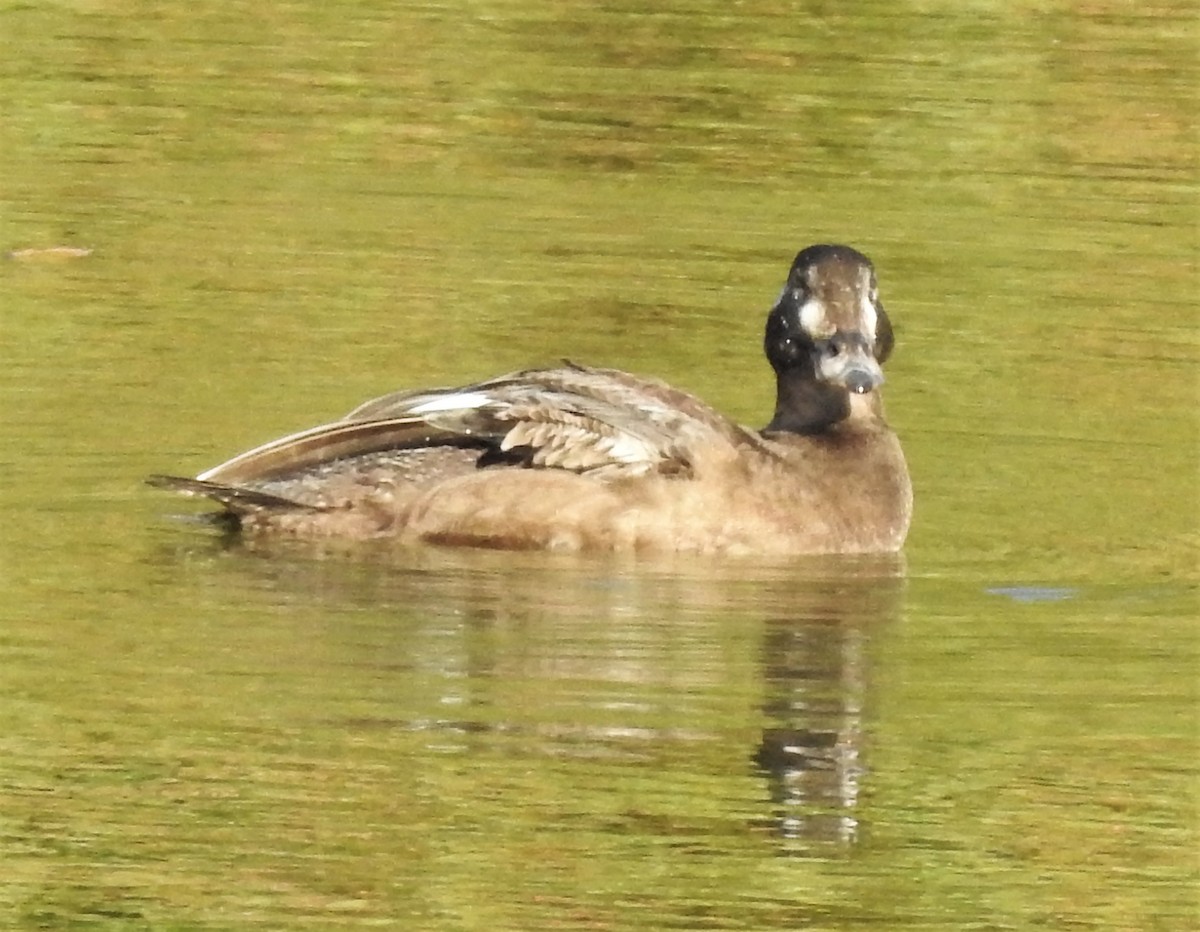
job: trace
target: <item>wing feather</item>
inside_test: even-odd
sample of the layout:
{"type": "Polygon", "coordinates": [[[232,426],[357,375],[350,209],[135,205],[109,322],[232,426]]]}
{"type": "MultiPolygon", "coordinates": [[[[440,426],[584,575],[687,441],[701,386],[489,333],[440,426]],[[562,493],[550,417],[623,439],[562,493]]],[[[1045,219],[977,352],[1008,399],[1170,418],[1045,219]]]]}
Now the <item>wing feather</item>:
{"type": "Polygon", "coordinates": [[[562,367],[519,372],[457,388],[396,392],[365,402],[340,420],[295,433],[254,448],[200,474],[197,480],[233,486],[285,477],[341,459],[385,452],[453,445],[495,449],[504,452],[528,449],[526,464],[607,476],[637,475],[652,471],[675,476],[689,476],[707,456],[725,457],[744,443],[761,444],[757,436],[732,422],[695,397],[659,381],[608,369],[595,369],[569,364],[562,367]]]}
{"type": "Polygon", "coordinates": [[[233,485],[264,480],[302,471],[337,459],[391,450],[431,445],[454,441],[459,435],[439,429],[425,418],[401,417],[376,421],[358,422],[341,421],[318,426],[286,436],[254,448],[200,474],[198,480],[233,485]]]}

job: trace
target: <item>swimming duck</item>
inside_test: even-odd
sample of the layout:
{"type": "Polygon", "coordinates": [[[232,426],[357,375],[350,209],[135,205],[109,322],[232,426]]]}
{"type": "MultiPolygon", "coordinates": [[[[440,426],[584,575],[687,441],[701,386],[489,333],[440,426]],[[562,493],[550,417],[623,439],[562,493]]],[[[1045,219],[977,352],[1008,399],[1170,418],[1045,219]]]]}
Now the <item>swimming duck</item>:
{"type": "Polygon", "coordinates": [[[343,418],[258,446],[192,478],[151,476],[153,485],[212,499],[224,506],[219,516],[246,534],[281,534],[309,538],[383,538],[475,547],[756,554],[889,553],[902,547],[912,515],[911,485],[899,441],[884,419],[878,390],[894,340],[869,258],[845,245],[813,245],[797,254],[784,287],[767,317],[764,348],[777,380],[774,415],[763,430],[750,430],[724,417],[695,396],[655,379],[573,364],[517,372],[456,388],[402,391],[365,402],[343,418]]]}

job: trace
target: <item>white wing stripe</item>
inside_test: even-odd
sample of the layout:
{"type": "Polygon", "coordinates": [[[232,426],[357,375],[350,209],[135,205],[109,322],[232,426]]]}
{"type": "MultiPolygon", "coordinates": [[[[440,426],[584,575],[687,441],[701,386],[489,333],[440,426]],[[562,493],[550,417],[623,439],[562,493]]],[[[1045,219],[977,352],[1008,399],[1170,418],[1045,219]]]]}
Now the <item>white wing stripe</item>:
{"type": "Polygon", "coordinates": [[[420,415],[437,412],[460,410],[471,410],[480,408],[492,401],[491,395],[481,392],[457,392],[440,396],[413,406],[407,413],[415,415],[420,415]]]}

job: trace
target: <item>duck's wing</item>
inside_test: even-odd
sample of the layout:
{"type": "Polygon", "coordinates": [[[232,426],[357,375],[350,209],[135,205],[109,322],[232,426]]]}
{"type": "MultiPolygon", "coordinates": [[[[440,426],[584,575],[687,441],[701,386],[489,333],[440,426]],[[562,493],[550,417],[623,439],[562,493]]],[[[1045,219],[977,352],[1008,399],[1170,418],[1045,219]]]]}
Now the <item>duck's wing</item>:
{"type": "Polygon", "coordinates": [[[663,382],[613,369],[594,368],[568,363],[560,367],[522,371],[460,388],[394,393],[367,402],[346,415],[347,421],[420,415],[432,426],[460,437],[486,438],[503,451],[526,450],[526,465],[581,471],[602,470],[627,474],[654,472],[678,475],[690,474],[705,458],[748,445],[767,450],[759,435],[734,423],[695,396],[663,382]]]}
{"type": "Polygon", "coordinates": [[[198,481],[233,486],[288,476],[337,460],[386,452],[450,446],[478,448],[485,464],[491,456],[533,467],[628,475],[652,473],[688,476],[705,457],[746,444],[762,445],[758,436],[728,420],[694,396],[663,383],[614,370],[570,366],[524,371],[457,388],[392,393],[362,404],[343,419],[292,434],[253,449],[198,475],[198,481]]]}
{"type": "Polygon", "coordinates": [[[294,475],[334,461],[390,451],[465,444],[487,445],[478,439],[463,436],[456,431],[438,428],[427,419],[416,415],[407,415],[367,421],[339,421],[314,427],[274,440],[245,452],[200,474],[197,480],[235,486],[294,475]]]}

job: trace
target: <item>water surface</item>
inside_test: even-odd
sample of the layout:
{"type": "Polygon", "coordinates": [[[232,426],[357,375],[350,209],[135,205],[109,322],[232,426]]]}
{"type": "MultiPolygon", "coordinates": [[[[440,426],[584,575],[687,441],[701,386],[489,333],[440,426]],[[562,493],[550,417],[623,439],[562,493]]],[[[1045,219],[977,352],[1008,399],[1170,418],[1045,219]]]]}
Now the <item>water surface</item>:
{"type": "Polygon", "coordinates": [[[11,928],[314,928],[1193,929],[1197,918],[1197,443],[1195,25],[1187,4],[785,4],[370,4],[11,5],[0,10],[5,137],[0,164],[0,268],[6,365],[0,372],[3,533],[0,586],[0,915],[11,928]],[[797,249],[815,241],[848,241],[874,258],[899,341],[885,394],[917,485],[917,518],[903,559],[693,562],[407,550],[238,546],[169,516],[188,508],[140,487],[148,472],[196,472],[253,443],[341,414],[363,399],[404,385],[447,384],[564,357],[662,375],[755,426],[769,418],[770,377],[759,351],[763,318],[797,249]]]}

